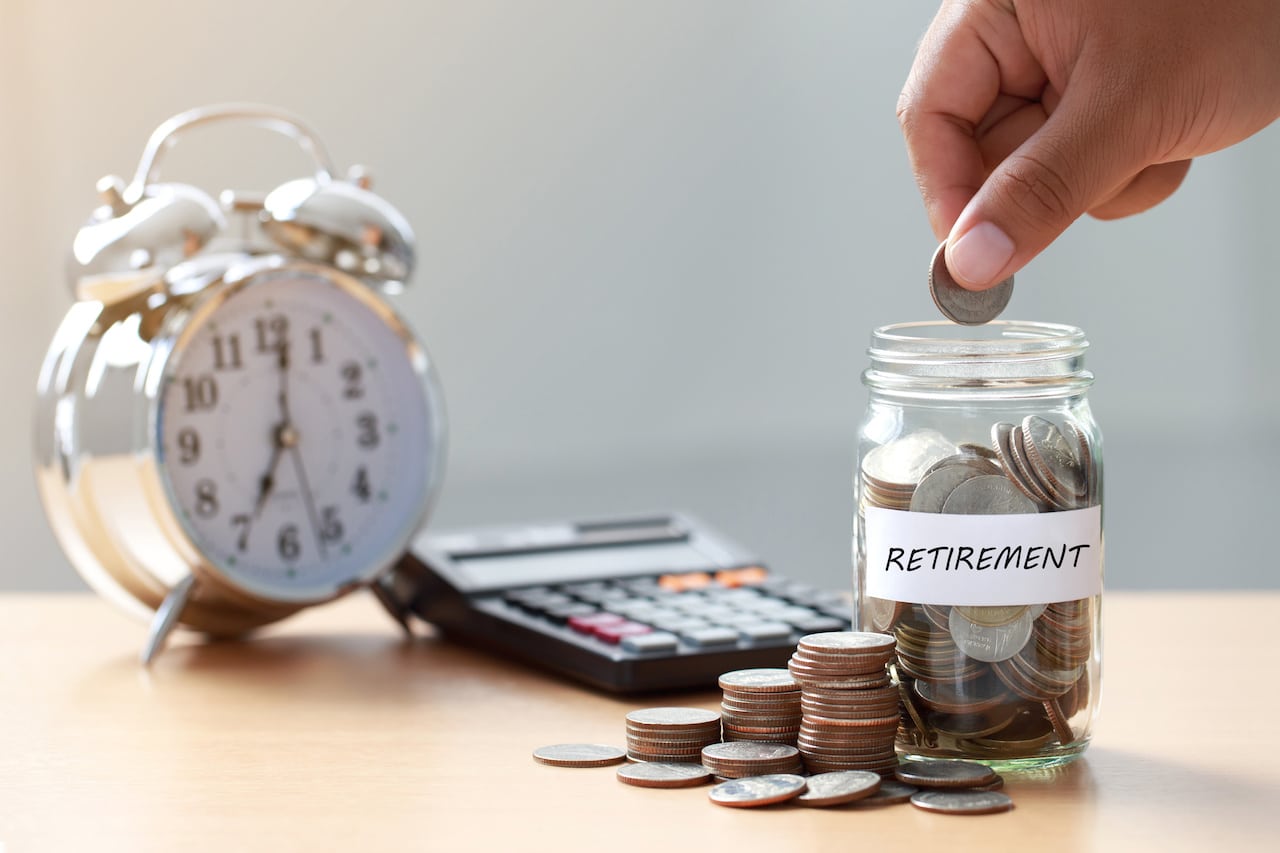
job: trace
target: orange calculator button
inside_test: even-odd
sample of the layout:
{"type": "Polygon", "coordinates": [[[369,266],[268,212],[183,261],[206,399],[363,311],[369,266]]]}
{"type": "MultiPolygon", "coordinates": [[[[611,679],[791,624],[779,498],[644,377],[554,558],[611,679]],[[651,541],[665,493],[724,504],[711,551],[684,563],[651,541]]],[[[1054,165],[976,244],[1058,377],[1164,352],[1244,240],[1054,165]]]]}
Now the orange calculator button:
{"type": "Polygon", "coordinates": [[[671,574],[661,576],[658,581],[659,586],[663,589],[674,592],[682,592],[690,590],[701,589],[711,585],[712,579],[709,574],[702,572],[671,574]]]}
{"type": "Polygon", "coordinates": [[[768,578],[768,571],[760,566],[752,566],[743,568],[730,570],[724,570],[717,573],[716,580],[720,585],[731,588],[761,584],[768,578]]]}

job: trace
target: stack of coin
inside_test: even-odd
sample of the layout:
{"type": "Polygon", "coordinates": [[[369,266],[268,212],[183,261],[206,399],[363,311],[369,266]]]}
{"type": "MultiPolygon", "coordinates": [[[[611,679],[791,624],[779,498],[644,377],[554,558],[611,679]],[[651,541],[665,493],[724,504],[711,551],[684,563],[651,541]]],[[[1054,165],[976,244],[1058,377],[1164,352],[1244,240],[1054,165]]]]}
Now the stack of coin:
{"type": "Polygon", "coordinates": [[[890,774],[897,763],[894,742],[899,723],[898,691],[891,684],[885,666],[894,656],[895,638],[880,633],[833,632],[805,636],[789,663],[789,671],[801,687],[802,720],[797,743],[808,771],[816,773],[844,770],[864,770],[890,774]]]}
{"type": "Polygon", "coordinates": [[[798,749],[792,745],[749,742],[732,742],[707,745],[701,752],[701,763],[713,774],[723,779],[732,779],[774,774],[799,774],[803,772],[803,765],[798,749]]]}
{"type": "Polygon", "coordinates": [[[795,745],[801,724],[801,701],[800,686],[786,669],[761,668],[735,671],[723,674],[718,681],[723,693],[721,714],[724,741],[754,741],[795,745]]]}
{"type": "Polygon", "coordinates": [[[635,761],[672,762],[699,762],[704,746],[720,742],[720,714],[697,708],[675,707],[660,707],[634,711],[626,715],[627,757],[635,761]]]}

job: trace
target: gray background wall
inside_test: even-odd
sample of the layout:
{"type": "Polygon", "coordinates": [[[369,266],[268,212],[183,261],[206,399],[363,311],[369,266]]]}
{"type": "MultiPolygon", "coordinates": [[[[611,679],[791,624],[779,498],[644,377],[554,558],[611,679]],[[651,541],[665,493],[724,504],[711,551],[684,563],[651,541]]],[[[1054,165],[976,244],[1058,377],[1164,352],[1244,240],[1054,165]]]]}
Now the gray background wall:
{"type": "MultiPolygon", "coordinates": [[[[131,172],[148,132],[167,115],[206,101],[248,100],[279,104],[309,117],[340,163],[365,162],[420,235],[420,272],[399,305],[424,335],[441,371],[451,408],[452,459],[437,524],[452,525],[683,506],[755,547],[781,571],[829,585],[847,586],[853,437],[866,399],[858,379],[870,330],[881,323],[935,317],[922,274],[933,246],[893,115],[896,97],[935,3],[751,2],[744,0],[353,2],[0,0],[0,250],[5,261],[0,314],[5,320],[0,380],[11,401],[0,424],[0,588],[80,588],[43,521],[30,474],[31,395],[40,358],[69,300],[61,269],[73,230],[94,204],[93,181],[107,172],[131,172]]],[[[1108,437],[1107,577],[1112,587],[1248,587],[1280,584],[1267,546],[1280,458],[1280,400],[1273,326],[1280,313],[1280,280],[1273,261],[1280,187],[1280,125],[1196,164],[1180,193],[1153,212],[1123,223],[1082,222],[1023,273],[1009,316],[1077,323],[1091,335],[1095,410],[1108,437]]],[[[283,142],[253,136],[227,163],[227,141],[213,134],[176,159],[170,175],[219,187],[267,188],[302,168],[283,142]]]]}

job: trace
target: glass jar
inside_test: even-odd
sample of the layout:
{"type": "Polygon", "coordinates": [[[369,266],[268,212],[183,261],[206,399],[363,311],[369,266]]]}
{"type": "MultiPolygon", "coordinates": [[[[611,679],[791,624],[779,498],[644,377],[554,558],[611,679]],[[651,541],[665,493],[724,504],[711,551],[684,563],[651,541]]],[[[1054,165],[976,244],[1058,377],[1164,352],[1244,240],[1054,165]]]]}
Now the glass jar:
{"type": "Polygon", "coordinates": [[[894,634],[898,644],[893,668],[903,704],[898,747],[912,758],[967,758],[1006,768],[1042,766],[1071,760],[1086,748],[1098,706],[1100,682],[1100,601],[1103,569],[1101,437],[1085,397],[1094,377],[1084,368],[1085,338],[1081,330],[1065,325],[1004,321],[971,328],[934,321],[887,326],[874,331],[864,381],[870,392],[867,414],[860,428],[855,478],[854,587],[860,629],[894,634]]]}

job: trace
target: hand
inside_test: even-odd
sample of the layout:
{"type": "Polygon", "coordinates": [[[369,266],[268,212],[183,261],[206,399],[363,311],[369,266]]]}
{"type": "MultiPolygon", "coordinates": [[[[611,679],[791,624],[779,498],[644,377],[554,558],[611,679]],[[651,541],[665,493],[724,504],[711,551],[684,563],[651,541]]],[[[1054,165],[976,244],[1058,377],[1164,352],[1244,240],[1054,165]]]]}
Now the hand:
{"type": "Polygon", "coordinates": [[[948,269],[962,286],[982,290],[1019,270],[1084,212],[1106,220],[1144,211],[1168,197],[1182,183],[1193,157],[1227,147],[1260,130],[1280,116],[1280,6],[1273,0],[945,0],[921,43],[897,110],[919,187],[936,237],[947,240],[948,269]]]}

